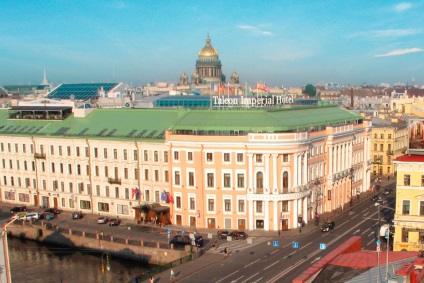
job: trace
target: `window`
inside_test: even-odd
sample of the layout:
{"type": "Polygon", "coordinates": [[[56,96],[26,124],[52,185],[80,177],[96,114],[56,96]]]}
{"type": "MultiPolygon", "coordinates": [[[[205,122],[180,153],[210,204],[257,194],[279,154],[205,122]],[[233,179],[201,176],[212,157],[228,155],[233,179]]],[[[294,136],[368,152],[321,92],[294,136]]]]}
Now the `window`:
{"type": "Polygon", "coordinates": [[[55,173],[55,163],[51,163],[51,172],[54,173],[55,173]]]}
{"type": "Polygon", "coordinates": [[[282,212],[288,212],[289,210],[288,211],[289,204],[288,206],[288,201],[283,201],[282,204],[282,212]]]}
{"type": "Polygon", "coordinates": [[[261,201],[256,201],[256,213],[263,213],[263,202],[261,201]]]}
{"type": "Polygon", "coordinates": [[[71,193],[73,193],[73,183],[71,182],[69,182],[68,186],[70,194],[71,193]]]}
{"type": "Polygon", "coordinates": [[[380,137],[382,139],[384,139],[384,134],[381,134],[380,137]]]}
{"type": "Polygon", "coordinates": [[[243,173],[239,173],[238,175],[237,173],[237,187],[240,188],[244,188],[244,179],[245,181],[244,175],[243,173]]]}
{"type": "Polygon", "coordinates": [[[155,202],[160,202],[160,200],[159,191],[155,191],[155,202]]]}
{"type": "Polygon", "coordinates": [[[283,173],[283,192],[288,192],[288,182],[289,184],[288,180],[289,182],[288,177],[288,172],[286,171],[284,172],[283,173]]]}
{"type": "Polygon", "coordinates": [[[227,199],[225,199],[224,202],[224,211],[227,212],[231,212],[231,200],[227,199]]]}
{"type": "Polygon", "coordinates": [[[208,199],[208,211],[215,211],[215,200],[213,199],[208,199]]]}
{"type": "Polygon", "coordinates": [[[105,196],[108,197],[109,197],[109,192],[110,194],[109,190],[109,186],[106,186],[105,189],[105,196]]]}
{"type": "Polygon", "coordinates": [[[97,158],[98,158],[98,149],[96,148],[94,148],[94,157],[97,158]]]}
{"type": "Polygon", "coordinates": [[[133,152],[133,158],[134,160],[138,160],[138,152],[139,151],[135,150],[133,152]]]}
{"type": "Polygon", "coordinates": [[[70,156],[71,156],[71,147],[69,146],[67,146],[67,155],[70,156]]]}
{"type": "Polygon", "coordinates": [[[400,241],[404,242],[408,242],[408,230],[405,229],[407,228],[402,228],[402,236],[401,234],[402,240],[400,241]]]}
{"type": "Polygon", "coordinates": [[[288,154],[283,154],[283,162],[288,162],[289,161],[288,158],[288,154]]]}
{"type": "Polygon", "coordinates": [[[374,144],[374,151],[377,151],[378,145],[376,144],[374,144]]]}
{"type": "Polygon", "coordinates": [[[159,181],[159,170],[154,170],[154,181],[159,181]]]}
{"type": "Polygon", "coordinates": [[[79,163],[77,166],[77,175],[81,175],[81,166],[79,163]]]}
{"type": "Polygon", "coordinates": [[[402,205],[402,214],[405,215],[409,215],[410,211],[410,201],[408,200],[403,200],[402,205]]]}
{"type": "Polygon", "coordinates": [[[129,189],[127,188],[125,188],[125,199],[129,199],[129,189]]]}
{"type": "Polygon", "coordinates": [[[231,177],[230,173],[225,173],[224,176],[224,188],[230,188],[231,186],[231,177]]]}
{"type": "Polygon", "coordinates": [[[224,162],[230,162],[230,153],[224,153],[224,162]]]}
{"type": "Polygon", "coordinates": [[[181,196],[176,196],[176,207],[180,209],[181,209],[181,196]]]}
{"type": "Polygon", "coordinates": [[[206,155],[207,158],[206,158],[208,162],[213,162],[213,153],[207,153],[207,157],[206,155]]]}
{"type": "Polygon", "coordinates": [[[79,158],[80,154],[80,148],[78,147],[76,147],[76,156],[78,156],[79,158]]]}
{"type": "Polygon", "coordinates": [[[262,161],[262,154],[256,154],[256,162],[257,162],[261,163],[262,161]]]}
{"type": "Polygon", "coordinates": [[[189,172],[189,176],[188,181],[189,185],[188,183],[189,186],[194,186],[194,172],[189,172]]]}
{"type": "Polygon", "coordinates": [[[146,150],[144,150],[143,155],[144,161],[148,161],[148,151],[146,150]]]}
{"type": "Polygon", "coordinates": [[[424,201],[420,201],[420,215],[419,213],[420,216],[424,216],[424,201]]]}
{"type": "Polygon", "coordinates": [[[89,157],[89,148],[87,147],[85,147],[85,157],[89,157]]]}
{"type": "Polygon", "coordinates": [[[178,151],[174,151],[174,160],[179,160],[179,152],[178,151]]]}
{"type": "Polygon", "coordinates": [[[127,179],[129,178],[128,168],[124,168],[124,178],[127,179]]]}
{"type": "Polygon", "coordinates": [[[207,187],[214,187],[214,174],[212,173],[207,173],[207,187]]]}
{"type": "Polygon", "coordinates": [[[243,200],[238,200],[238,212],[245,212],[245,201],[243,200]]]}
{"type": "Polygon", "coordinates": [[[375,138],[377,138],[377,134],[375,132],[374,137],[375,138]]]}
{"type": "Polygon", "coordinates": [[[106,165],[104,169],[105,177],[108,177],[108,168],[106,165]]]}
{"type": "Polygon", "coordinates": [[[243,153],[237,153],[237,162],[243,162],[244,161],[244,157],[243,153]]]}
{"type": "Polygon", "coordinates": [[[168,151],[164,151],[163,158],[164,156],[164,162],[168,162],[168,151]]]}
{"type": "Polygon", "coordinates": [[[194,197],[190,197],[190,210],[195,210],[196,209],[195,204],[195,198],[194,197]]]}
{"type": "Polygon", "coordinates": [[[405,176],[404,174],[404,184],[405,186],[409,186],[410,184],[410,175],[406,174],[405,176]]]}
{"type": "Polygon", "coordinates": [[[95,176],[99,176],[99,166],[96,165],[95,168],[95,176]]]}
{"type": "Polygon", "coordinates": [[[81,209],[85,209],[90,210],[91,208],[91,202],[89,201],[82,200],[81,199],[80,204],[81,209]]]}
{"type": "Polygon", "coordinates": [[[118,159],[118,154],[117,149],[115,149],[113,150],[114,158],[114,159],[118,159]]]}
{"type": "Polygon", "coordinates": [[[189,161],[193,161],[193,153],[192,152],[188,152],[187,155],[187,160],[189,161]]]}
{"type": "Polygon", "coordinates": [[[115,187],[115,198],[119,198],[119,187],[115,187]]]}
{"type": "Polygon", "coordinates": [[[157,162],[158,162],[158,151],[154,151],[154,161],[157,162]]]}
{"type": "Polygon", "coordinates": [[[256,187],[260,189],[264,188],[263,187],[263,173],[261,172],[257,172],[256,177],[256,187]]]}
{"type": "Polygon", "coordinates": [[[391,139],[392,138],[392,134],[388,134],[388,139],[391,139]]]}
{"type": "Polygon", "coordinates": [[[68,174],[72,174],[72,165],[70,164],[68,164],[68,174]]]}
{"type": "Polygon", "coordinates": [[[100,196],[100,185],[96,185],[96,195],[99,196],[100,196]]]}
{"type": "Polygon", "coordinates": [[[104,158],[107,158],[107,148],[104,148],[104,158]]]}
{"type": "Polygon", "coordinates": [[[54,155],[54,147],[52,144],[50,147],[50,154],[53,155],[54,155]]]}
{"type": "Polygon", "coordinates": [[[126,160],[128,159],[128,154],[127,149],[124,149],[123,152],[123,159],[126,160]]]}
{"type": "Polygon", "coordinates": [[[175,171],[174,174],[174,184],[176,185],[180,185],[180,173],[179,171],[175,171]]]}
{"type": "MultiPolygon", "coordinates": [[[[23,153],[26,153],[26,145],[24,144],[22,145],[23,153]]],[[[2,151],[3,151],[3,150],[2,149],[2,151]]]]}
{"type": "Polygon", "coordinates": [[[144,178],[147,182],[149,179],[149,171],[150,170],[146,169],[144,171],[144,178]]]}
{"type": "Polygon", "coordinates": [[[421,175],[421,185],[423,188],[424,184],[424,175],[421,175]]]}
{"type": "Polygon", "coordinates": [[[380,144],[380,151],[384,151],[384,144],[380,144]]]}
{"type": "Polygon", "coordinates": [[[165,182],[169,182],[169,179],[168,170],[165,170],[164,172],[164,176],[165,182]]]}

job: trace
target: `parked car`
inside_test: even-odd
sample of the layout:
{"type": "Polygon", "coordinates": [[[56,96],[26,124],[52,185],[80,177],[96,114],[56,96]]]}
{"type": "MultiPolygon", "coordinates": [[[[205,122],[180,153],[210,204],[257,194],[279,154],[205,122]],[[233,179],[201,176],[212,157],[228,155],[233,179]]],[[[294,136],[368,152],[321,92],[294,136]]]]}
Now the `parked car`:
{"type": "Polygon", "coordinates": [[[104,224],[108,222],[108,218],[107,218],[104,216],[99,216],[97,219],[97,223],[100,224],[104,224]]]}
{"type": "Polygon", "coordinates": [[[180,247],[193,244],[192,243],[192,241],[190,237],[186,235],[176,235],[171,239],[170,244],[172,244],[176,247],[180,247]]]}
{"type": "Polygon", "coordinates": [[[45,212],[39,216],[41,217],[39,218],[49,220],[54,218],[54,214],[49,212],[45,212]]]}
{"type": "Polygon", "coordinates": [[[79,219],[83,218],[83,215],[81,211],[74,211],[76,212],[72,212],[72,219],[79,219]]]}
{"type": "Polygon", "coordinates": [[[48,212],[54,214],[60,214],[60,211],[58,209],[54,208],[47,208],[43,211],[46,212],[48,212]]]}
{"type": "Polygon", "coordinates": [[[26,212],[27,210],[26,206],[14,206],[16,207],[12,207],[10,211],[10,213],[26,212]]]}
{"type": "Polygon", "coordinates": [[[227,239],[227,237],[230,233],[229,231],[223,230],[225,231],[220,230],[217,232],[218,238],[223,239],[227,239]]]}
{"type": "Polygon", "coordinates": [[[322,225],[321,227],[321,231],[324,232],[329,232],[329,231],[334,229],[335,227],[335,222],[333,221],[329,222],[327,222],[322,225]]]}
{"type": "Polygon", "coordinates": [[[195,246],[198,247],[202,247],[203,245],[203,236],[199,235],[196,235],[194,239],[194,243],[191,243],[195,246]]]}
{"type": "Polygon", "coordinates": [[[236,240],[240,239],[244,239],[248,238],[248,236],[245,232],[241,231],[234,231],[229,234],[229,236],[230,236],[236,240]]]}
{"type": "Polygon", "coordinates": [[[383,192],[384,195],[389,195],[393,193],[391,192],[393,192],[391,188],[385,188],[383,192]]]}
{"type": "Polygon", "coordinates": [[[28,212],[30,213],[26,213],[25,216],[21,217],[20,219],[24,221],[28,221],[41,219],[40,218],[40,214],[36,212],[28,212]]]}
{"type": "Polygon", "coordinates": [[[378,200],[382,200],[382,197],[379,195],[374,195],[371,197],[371,201],[373,202],[377,202],[378,200]]]}
{"type": "Polygon", "coordinates": [[[110,219],[109,222],[109,226],[118,226],[120,224],[120,220],[116,218],[112,218],[114,219],[110,219]]]}

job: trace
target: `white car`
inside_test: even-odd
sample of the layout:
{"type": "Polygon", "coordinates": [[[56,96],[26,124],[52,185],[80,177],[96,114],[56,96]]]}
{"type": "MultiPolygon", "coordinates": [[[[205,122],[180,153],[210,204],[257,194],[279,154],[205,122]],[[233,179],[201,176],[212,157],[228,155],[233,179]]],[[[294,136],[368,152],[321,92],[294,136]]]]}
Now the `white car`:
{"type": "Polygon", "coordinates": [[[40,214],[36,212],[30,212],[28,213],[27,213],[23,216],[19,218],[24,221],[36,220],[40,219],[40,214]]]}
{"type": "Polygon", "coordinates": [[[108,218],[107,218],[103,216],[99,216],[97,219],[97,223],[100,224],[104,224],[108,222],[108,218]]]}

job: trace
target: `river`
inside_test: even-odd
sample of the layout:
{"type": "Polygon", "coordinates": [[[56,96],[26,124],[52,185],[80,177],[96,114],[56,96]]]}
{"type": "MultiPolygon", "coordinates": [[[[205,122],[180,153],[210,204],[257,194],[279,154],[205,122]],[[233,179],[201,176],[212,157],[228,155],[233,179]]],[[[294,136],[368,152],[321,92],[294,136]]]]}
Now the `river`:
{"type": "Polygon", "coordinates": [[[110,265],[110,272],[106,268],[106,260],[107,254],[101,254],[85,249],[67,248],[42,244],[38,242],[9,237],[8,242],[12,281],[14,283],[22,283],[26,282],[37,283],[92,283],[103,282],[107,283],[128,282],[137,274],[148,273],[152,266],[145,263],[119,258],[115,256],[111,256],[110,265]],[[102,259],[105,267],[102,273],[102,259]]]}

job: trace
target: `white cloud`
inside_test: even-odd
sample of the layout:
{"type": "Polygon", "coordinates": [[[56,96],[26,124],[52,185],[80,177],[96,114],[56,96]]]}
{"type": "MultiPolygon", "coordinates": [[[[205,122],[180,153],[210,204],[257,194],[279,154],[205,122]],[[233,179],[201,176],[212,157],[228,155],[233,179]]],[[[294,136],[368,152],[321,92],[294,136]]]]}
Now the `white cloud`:
{"type": "Polygon", "coordinates": [[[237,25],[236,27],[243,30],[250,30],[252,34],[256,35],[267,36],[272,36],[273,34],[271,31],[263,30],[262,26],[270,26],[270,24],[266,24],[264,25],[253,26],[249,25],[237,25]]]}
{"type": "Polygon", "coordinates": [[[403,2],[398,4],[393,7],[395,12],[402,12],[412,8],[412,4],[408,2],[403,2]]]}
{"type": "Polygon", "coordinates": [[[362,37],[375,38],[380,38],[397,37],[413,35],[420,33],[421,33],[421,30],[417,29],[388,29],[386,30],[376,30],[361,32],[355,33],[348,36],[350,38],[362,37]]]}
{"type": "Polygon", "coordinates": [[[375,55],[374,57],[384,57],[395,56],[404,55],[410,53],[423,52],[424,50],[420,48],[410,48],[408,49],[402,49],[394,50],[384,54],[375,55]]]}

